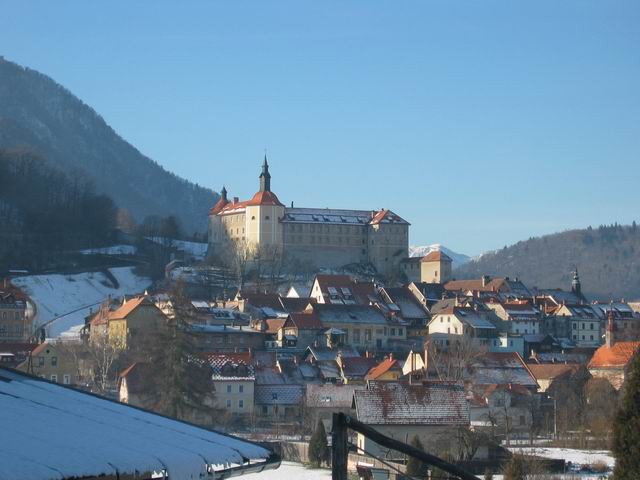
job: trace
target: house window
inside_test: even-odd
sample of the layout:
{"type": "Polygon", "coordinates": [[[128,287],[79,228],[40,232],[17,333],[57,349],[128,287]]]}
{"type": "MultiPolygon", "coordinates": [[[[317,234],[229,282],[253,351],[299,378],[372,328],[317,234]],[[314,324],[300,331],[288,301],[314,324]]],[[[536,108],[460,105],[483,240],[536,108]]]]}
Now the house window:
{"type": "Polygon", "coordinates": [[[38,359],[38,366],[44,366],[45,362],[45,360],[43,356],[39,356],[38,359]]]}
{"type": "Polygon", "coordinates": [[[231,385],[227,385],[227,393],[231,393],[232,391],[232,387],[231,385]]]}
{"type": "Polygon", "coordinates": [[[226,403],[226,407],[229,408],[231,408],[231,400],[229,399],[227,399],[226,403]]]}
{"type": "Polygon", "coordinates": [[[267,214],[265,217],[265,220],[269,220],[270,218],[267,214]]]}
{"type": "Polygon", "coordinates": [[[56,382],[57,384],[57,376],[56,374],[52,374],[50,377],[50,378],[52,382],[56,382]]]}
{"type": "Polygon", "coordinates": [[[58,360],[56,356],[52,356],[51,359],[51,365],[53,366],[57,366],[57,360],[58,360]]]}
{"type": "Polygon", "coordinates": [[[398,336],[402,336],[403,334],[403,330],[402,328],[398,328],[398,336]]]}
{"type": "Polygon", "coordinates": [[[370,329],[365,329],[364,334],[365,342],[371,342],[372,338],[372,330],[370,329]]]}
{"type": "Polygon", "coordinates": [[[358,329],[354,329],[353,332],[353,340],[355,344],[360,343],[360,330],[358,329]]]}
{"type": "Polygon", "coordinates": [[[239,393],[243,393],[244,391],[244,387],[245,386],[241,385],[239,387],[239,393]]]}
{"type": "Polygon", "coordinates": [[[63,377],[63,382],[65,385],[69,385],[71,383],[70,379],[70,375],[69,374],[65,374],[63,377]]]}
{"type": "Polygon", "coordinates": [[[244,407],[244,400],[240,399],[238,402],[238,407],[239,409],[243,409],[244,407]]]}
{"type": "Polygon", "coordinates": [[[519,419],[519,423],[521,426],[526,424],[525,420],[525,416],[524,415],[520,415],[519,419]]]}
{"type": "Polygon", "coordinates": [[[395,334],[396,331],[395,328],[390,328],[390,334],[391,336],[395,336],[396,332],[395,334]]]}
{"type": "Polygon", "coordinates": [[[262,407],[262,413],[265,415],[269,414],[268,413],[268,406],[264,405],[262,407]]]}

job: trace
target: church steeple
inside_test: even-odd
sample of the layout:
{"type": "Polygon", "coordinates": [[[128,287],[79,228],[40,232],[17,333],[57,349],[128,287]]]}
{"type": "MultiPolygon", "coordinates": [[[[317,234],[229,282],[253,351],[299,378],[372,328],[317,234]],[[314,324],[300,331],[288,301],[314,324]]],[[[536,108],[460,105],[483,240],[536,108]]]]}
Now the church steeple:
{"type": "Polygon", "coordinates": [[[583,296],[582,295],[581,290],[581,283],[580,281],[577,267],[576,266],[574,273],[572,281],[571,288],[572,292],[579,297],[583,296]]]}
{"type": "Polygon", "coordinates": [[[221,198],[225,203],[228,201],[227,197],[227,193],[228,193],[225,186],[223,185],[221,192],[221,198]]]}
{"type": "Polygon", "coordinates": [[[269,172],[269,167],[266,154],[265,154],[263,163],[262,168],[262,172],[260,175],[260,192],[271,192],[270,184],[271,176],[269,172]]]}

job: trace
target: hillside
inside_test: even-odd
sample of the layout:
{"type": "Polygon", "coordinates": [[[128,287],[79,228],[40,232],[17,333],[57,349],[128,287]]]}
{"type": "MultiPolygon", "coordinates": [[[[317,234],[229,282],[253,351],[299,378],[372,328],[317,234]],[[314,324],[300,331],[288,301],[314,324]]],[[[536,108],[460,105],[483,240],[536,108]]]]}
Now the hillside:
{"type": "Polygon", "coordinates": [[[530,239],[491,253],[487,253],[457,269],[454,273],[456,278],[476,278],[483,274],[518,277],[530,287],[551,288],[570,288],[572,272],[576,266],[579,270],[583,291],[591,298],[599,298],[605,300],[611,297],[640,298],[640,229],[635,224],[631,226],[603,226],[593,229],[574,230],[530,239]]]}
{"type": "Polygon", "coordinates": [[[180,219],[186,233],[197,231],[206,231],[206,218],[208,210],[218,198],[214,192],[187,181],[167,171],[124,140],[91,108],[63,87],[47,76],[4,59],[0,56],[0,148],[30,147],[52,165],[63,171],[81,170],[93,181],[98,193],[103,193],[114,199],[118,207],[128,209],[138,221],[149,215],[169,216],[174,215],[180,219]]]}

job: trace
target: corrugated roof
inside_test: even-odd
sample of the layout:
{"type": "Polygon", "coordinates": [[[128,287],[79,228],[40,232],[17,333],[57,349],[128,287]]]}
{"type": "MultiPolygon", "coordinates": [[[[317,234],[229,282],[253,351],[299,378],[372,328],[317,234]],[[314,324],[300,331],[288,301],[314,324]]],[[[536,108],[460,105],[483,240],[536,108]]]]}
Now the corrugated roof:
{"type": "Polygon", "coordinates": [[[444,425],[453,426],[469,424],[469,409],[462,383],[451,382],[429,382],[417,385],[393,382],[370,382],[368,390],[354,392],[354,400],[358,420],[371,425],[444,425]]]}

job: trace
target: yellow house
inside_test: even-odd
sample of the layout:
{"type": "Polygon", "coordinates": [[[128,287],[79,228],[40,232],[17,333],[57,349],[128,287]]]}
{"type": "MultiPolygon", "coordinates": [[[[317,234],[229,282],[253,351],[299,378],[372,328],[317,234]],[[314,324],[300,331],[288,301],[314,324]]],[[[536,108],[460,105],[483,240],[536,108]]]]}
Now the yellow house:
{"type": "Polygon", "coordinates": [[[69,350],[59,346],[54,343],[44,342],[33,350],[29,358],[17,367],[18,370],[35,375],[50,381],[67,385],[73,385],[80,381],[77,365],[69,350]]]}
{"type": "Polygon", "coordinates": [[[119,348],[126,349],[141,341],[145,333],[152,332],[157,332],[166,326],[166,315],[146,296],[140,296],[128,300],[124,300],[122,305],[116,310],[105,313],[102,309],[91,322],[90,341],[96,341],[105,334],[111,343],[119,348]]]}

